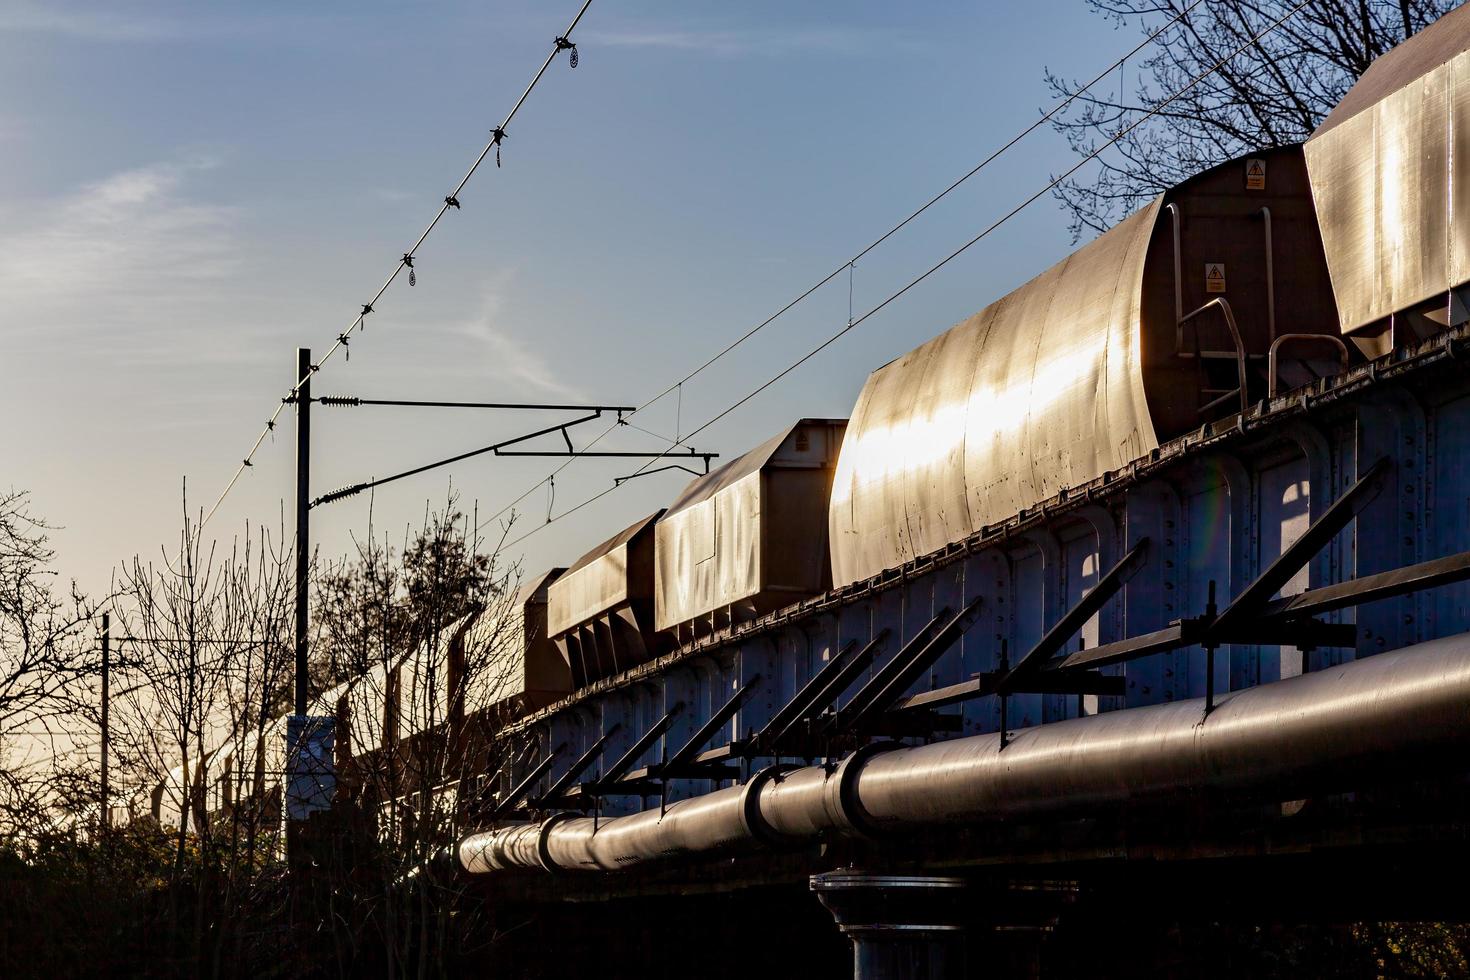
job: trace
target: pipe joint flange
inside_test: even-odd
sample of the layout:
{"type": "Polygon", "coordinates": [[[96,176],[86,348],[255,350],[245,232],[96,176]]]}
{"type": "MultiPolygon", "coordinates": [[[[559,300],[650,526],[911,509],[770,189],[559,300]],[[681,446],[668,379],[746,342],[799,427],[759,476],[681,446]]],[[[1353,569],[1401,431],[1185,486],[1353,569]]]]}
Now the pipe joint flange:
{"type": "Polygon", "coordinates": [[[486,853],[491,842],[488,835],[483,832],[465,834],[455,844],[455,852],[460,869],[469,873],[500,870],[486,860],[486,853]],[[472,848],[472,855],[466,856],[466,848],[472,848]]]}
{"type": "Polygon", "coordinates": [[[512,853],[512,845],[516,832],[514,828],[503,828],[492,833],[481,849],[481,861],[490,869],[509,869],[517,865],[512,853]]]}
{"type": "Polygon", "coordinates": [[[786,773],[798,767],[791,764],[783,764],[778,762],[760,769],[743,786],[739,802],[739,812],[742,825],[749,836],[763,845],[774,847],[784,847],[797,842],[801,839],[785,834],[772,827],[762,814],[760,808],[760,796],[767,784],[777,780],[786,773]]]}
{"type": "Polygon", "coordinates": [[[564,869],[551,858],[549,850],[549,837],[555,826],[562,822],[581,815],[572,811],[563,811],[551,815],[542,822],[537,838],[537,855],[543,869],[549,873],[555,873],[564,869]]]}
{"type": "Polygon", "coordinates": [[[824,809],[838,831],[846,835],[876,840],[883,836],[883,831],[862,808],[858,795],[858,780],[865,765],[876,755],[904,747],[901,743],[890,741],[879,741],[863,745],[840,762],[824,786],[824,809]]]}

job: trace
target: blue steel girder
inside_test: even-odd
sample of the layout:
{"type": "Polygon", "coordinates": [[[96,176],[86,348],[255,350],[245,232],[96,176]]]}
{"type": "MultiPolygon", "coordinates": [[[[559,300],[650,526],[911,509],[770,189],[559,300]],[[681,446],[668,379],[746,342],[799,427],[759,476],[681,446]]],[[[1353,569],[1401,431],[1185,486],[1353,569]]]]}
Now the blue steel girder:
{"type": "MultiPolygon", "coordinates": [[[[1012,637],[1015,623],[1010,564],[1000,548],[990,548],[967,559],[963,564],[966,585],[964,598],[968,599],[978,595],[986,598],[981,628],[973,629],[963,640],[962,677],[969,677],[996,672],[1000,666],[1002,646],[1012,637]]],[[[964,731],[974,734],[998,731],[1000,726],[1000,706],[998,698],[964,702],[961,711],[964,731]]]]}
{"type": "MultiPolygon", "coordinates": [[[[1125,498],[1124,547],[1129,551],[1147,538],[1155,550],[1155,559],[1133,577],[1123,591],[1123,637],[1138,637],[1166,628],[1180,617],[1178,542],[1180,517],[1178,495],[1169,484],[1161,480],[1150,480],[1126,490],[1125,498]]],[[[1178,693],[1175,684],[1182,658],[1173,653],[1127,665],[1126,672],[1126,706],[1132,706],[1175,700],[1178,693]]]]}
{"type": "MultiPolygon", "coordinates": [[[[1185,550],[1191,557],[1188,570],[1191,580],[1188,601],[1195,608],[1204,608],[1208,594],[1208,582],[1195,582],[1199,570],[1194,566],[1193,557],[1206,549],[1199,547],[1199,537],[1210,532],[1225,538],[1226,575],[1220,578],[1228,596],[1246,587],[1265,558],[1262,531],[1263,517],[1259,512],[1264,501],[1258,497],[1255,476],[1235,454],[1219,451],[1206,456],[1201,465],[1212,468],[1224,479],[1223,489],[1228,512],[1228,525],[1204,528],[1192,524],[1187,532],[1192,545],[1185,550]]],[[[1192,669],[1189,685],[1190,696],[1201,696],[1211,682],[1218,689],[1238,689],[1259,682],[1263,652],[1260,646],[1246,643],[1231,643],[1226,658],[1217,660],[1215,678],[1204,678],[1208,659],[1201,648],[1192,648],[1188,653],[1192,667],[1198,666],[1198,684],[1192,669]]]]}
{"type": "MultiPolygon", "coordinates": [[[[1361,476],[1376,459],[1387,457],[1395,463],[1380,494],[1358,524],[1355,545],[1355,578],[1413,564],[1427,556],[1421,550],[1423,534],[1422,458],[1426,441],[1426,421],[1424,409],[1408,390],[1398,385],[1388,385],[1376,391],[1358,407],[1355,451],[1357,471],[1361,476]]],[[[1357,653],[1359,657],[1400,647],[1419,640],[1420,602],[1416,596],[1405,596],[1358,610],[1359,639],[1357,653]]]]}

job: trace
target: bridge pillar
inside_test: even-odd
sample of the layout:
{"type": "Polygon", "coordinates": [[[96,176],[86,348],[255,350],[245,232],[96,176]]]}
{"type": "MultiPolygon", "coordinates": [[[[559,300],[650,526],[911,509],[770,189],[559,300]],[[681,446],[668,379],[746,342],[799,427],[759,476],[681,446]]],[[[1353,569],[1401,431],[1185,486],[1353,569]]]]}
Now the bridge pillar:
{"type": "Polygon", "coordinates": [[[964,930],[962,919],[966,879],[950,877],[885,875],[841,870],[812,876],[810,886],[854,945],[854,980],[948,980],[964,976],[964,930]]]}

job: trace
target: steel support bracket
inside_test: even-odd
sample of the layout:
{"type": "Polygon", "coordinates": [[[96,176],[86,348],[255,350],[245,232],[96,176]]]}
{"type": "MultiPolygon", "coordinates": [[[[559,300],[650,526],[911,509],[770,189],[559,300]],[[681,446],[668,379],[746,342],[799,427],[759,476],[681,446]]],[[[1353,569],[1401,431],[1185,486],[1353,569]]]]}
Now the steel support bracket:
{"type": "MultiPolygon", "coordinates": [[[[931,642],[940,633],[945,621],[951,618],[952,612],[949,607],[944,607],[864,683],[846,703],[818,721],[814,728],[814,733],[833,735],[857,733],[859,719],[867,719],[867,710],[894,679],[904,672],[916,659],[927,651],[931,642]]],[[[834,702],[842,692],[838,690],[830,700],[834,702]]],[[[967,610],[978,603],[978,596],[967,610]]]]}
{"type": "Polygon", "coordinates": [[[498,801],[490,815],[492,819],[498,819],[515,810],[537,782],[548,772],[558,756],[566,747],[564,741],[549,752],[547,756],[533,768],[531,772],[512,788],[503,800],[498,801]]]}
{"type": "Polygon", "coordinates": [[[794,698],[780,709],[768,724],[751,739],[752,749],[757,755],[806,754],[811,732],[819,723],[818,713],[833,703],[869,664],[890,635],[890,629],[884,628],[866,644],[855,652],[856,640],[844,645],[836,656],[819,670],[794,698]]]}
{"type": "Polygon", "coordinates": [[[626,792],[626,788],[618,788],[619,783],[633,766],[667,729],[673,720],[683,709],[683,701],[676,703],[635,742],[607,771],[602,778],[582,783],[585,792],[595,795],[612,795],[618,792],[626,792]]]}
{"type": "MultiPolygon", "coordinates": [[[[696,757],[703,746],[735,715],[756,689],[762,677],[755,673],[677,750],[662,763],[652,767],[658,778],[728,778],[727,771],[731,768],[714,763],[700,762],[696,757]]],[[[735,774],[740,774],[737,767],[735,774]]]]}
{"type": "MultiPolygon", "coordinates": [[[[1122,696],[1126,693],[1126,677],[1103,675],[1094,671],[1059,671],[1048,668],[1012,690],[1012,694],[1060,694],[1122,696]]],[[[925,709],[937,709],[997,693],[997,684],[1004,675],[999,671],[981,673],[966,681],[911,696],[897,703],[890,711],[890,715],[925,709]]]]}
{"type": "Polygon", "coordinates": [[[1222,632],[1211,628],[1206,618],[1192,618],[1178,621],[1162,630],[1053,658],[1047,665],[1047,673],[1058,672],[1075,673],[1085,668],[1097,668],[1135,660],[1148,656],[1206,642],[1294,646],[1301,648],[1346,648],[1356,645],[1356,626],[1352,624],[1337,624],[1301,617],[1262,616],[1222,632]]]}
{"type": "Polygon", "coordinates": [[[621,728],[621,723],[614,723],[587,751],[582,754],[542,796],[531,801],[534,806],[543,807],[555,804],[551,802],[564,798],[575,782],[601,755],[608,742],[621,728]]]}
{"type": "MultiPolygon", "coordinates": [[[[1379,459],[1218,615],[1179,620],[1165,629],[1052,659],[1046,666],[1053,671],[1095,668],[1197,644],[1211,649],[1226,643],[1297,646],[1304,648],[1343,647],[1356,644],[1356,627],[1351,624],[1329,624],[1310,618],[1311,614],[1368,601],[1369,590],[1378,588],[1380,598],[1395,589],[1413,591],[1414,568],[1372,577],[1368,591],[1340,584],[1275,601],[1271,598],[1374,499],[1382,488],[1392,462],[1386,457],[1379,459]],[[1310,597],[1325,591],[1331,596],[1331,602],[1315,602],[1310,597]]],[[[1469,573],[1470,562],[1458,561],[1456,556],[1421,577],[1445,582],[1469,573]]]]}
{"type": "Polygon", "coordinates": [[[1227,634],[1231,629],[1259,616],[1273,596],[1283,587],[1372,501],[1381,490],[1392,462],[1385,457],[1378,460],[1295,541],[1288,547],[1216,617],[1209,627],[1210,639],[1227,634]]]}
{"type": "Polygon", "coordinates": [[[1019,692],[1022,686],[1033,682],[1046,668],[1051,657],[1075,634],[1147,563],[1149,539],[1144,537],[1098,581],[1097,585],[1078,600],[1025,656],[996,681],[993,693],[1003,696],[1019,692]]]}

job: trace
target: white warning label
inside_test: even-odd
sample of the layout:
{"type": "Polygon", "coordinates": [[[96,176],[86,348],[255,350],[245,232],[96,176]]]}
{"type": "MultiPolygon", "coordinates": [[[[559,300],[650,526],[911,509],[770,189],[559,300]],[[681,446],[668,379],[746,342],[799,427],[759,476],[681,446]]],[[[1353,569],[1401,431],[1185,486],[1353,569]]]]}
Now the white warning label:
{"type": "Polygon", "coordinates": [[[1251,158],[1246,161],[1246,190],[1264,190],[1266,186],[1266,166],[1264,160],[1257,158],[1251,158]]]}
{"type": "Polygon", "coordinates": [[[1205,289],[1207,293],[1224,293],[1226,289],[1226,278],[1225,267],[1223,263],[1205,263],[1205,289]]]}

